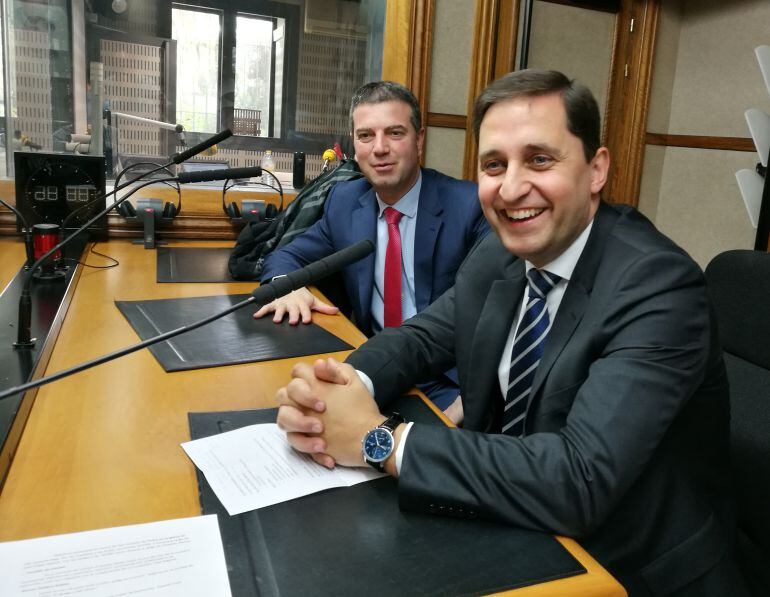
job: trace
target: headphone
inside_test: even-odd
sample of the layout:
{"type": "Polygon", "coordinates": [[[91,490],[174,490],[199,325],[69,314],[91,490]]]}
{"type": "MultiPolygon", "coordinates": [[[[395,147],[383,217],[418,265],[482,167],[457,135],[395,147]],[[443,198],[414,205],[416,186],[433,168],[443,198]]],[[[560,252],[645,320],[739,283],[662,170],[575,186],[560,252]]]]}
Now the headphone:
{"type": "MultiPolygon", "coordinates": [[[[137,218],[137,208],[139,211],[148,210],[153,210],[155,213],[160,212],[160,218],[164,220],[172,220],[182,209],[181,187],[178,181],[171,182],[163,180],[163,184],[176,188],[177,194],[177,203],[167,202],[164,205],[160,200],[154,199],[138,199],[136,209],[128,200],[121,203],[117,208],[118,213],[123,217],[127,219],[133,219],[137,218]]],[[[124,169],[118,176],[115,181],[115,188],[119,186],[121,176],[131,169],[140,166],[146,166],[159,167],[159,164],[151,162],[137,162],[124,169]]],[[[171,176],[175,176],[167,166],[162,169],[171,176]]]]}
{"type": "Polygon", "coordinates": [[[222,198],[222,207],[225,214],[230,218],[233,223],[245,223],[267,221],[273,220],[283,209],[284,199],[282,185],[275,175],[268,170],[263,169],[263,181],[259,182],[245,181],[227,179],[223,185],[222,198]],[[236,186],[257,186],[266,187],[274,190],[280,195],[280,206],[278,207],[271,203],[267,203],[262,200],[242,200],[240,208],[236,202],[226,203],[225,198],[227,191],[236,186]],[[277,186],[264,181],[265,174],[274,180],[277,186]]]}

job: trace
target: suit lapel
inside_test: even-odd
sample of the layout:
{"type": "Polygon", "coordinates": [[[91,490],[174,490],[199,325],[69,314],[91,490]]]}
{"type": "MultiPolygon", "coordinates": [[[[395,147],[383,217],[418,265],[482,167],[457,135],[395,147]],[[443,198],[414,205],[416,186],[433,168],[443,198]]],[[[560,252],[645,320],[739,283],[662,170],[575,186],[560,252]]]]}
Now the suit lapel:
{"type": "MultiPolygon", "coordinates": [[[[377,213],[375,192],[371,188],[359,198],[357,207],[353,211],[351,215],[352,237],[354,243],[366,239],[372,240],[376,243],[377,236],[376,223],[377,213]]],[[[355,264],[352,269],[357,283],[358,311],[361,315],[368,314],[368,320],[359,322],[362,328],[367,329],[371,327],[371,318],[370,309],[372,298],[376,253],[374,252],[355,264]]]]}
{"type": "Polygon", "coordinates": [[[502,401],[497,372],[499,362],[525,287],[524,264],[522,260],[516,259],[506,269],[504,278],[493,282],[479,317],[472,343],[471,360],[468,367],[469,375],[464,403],[467,407],[466,417],[471,428],[496,432],[500,429],[492,429],[496,421],[496,414],[502,406],[502,401]]]}
{"type": "Polygon", "coordinates": [[[584,314],[592,291],[594,282],[604,251],[604,245],[619,214],[603,202],[600,202],[589,238],[577,263],[546,341],[543,355],[534,377],[531,395],[535,398],[528,404],[528,409],[532,407],[532,402],[537,399],[539,390],[559,355],[567,344],[584,314]]]}
{"type": "Polygon", "coordinates": [[[415,297],[417,312],[421,311],[429,305],[433,290],[433,263],[436,241],[443,222],[441,215],[443,210],[436,188],[428,174],[423,169],[423,176],[421,190],[418,205],[415,232],[414,261],[415,291],[415,297]]]}

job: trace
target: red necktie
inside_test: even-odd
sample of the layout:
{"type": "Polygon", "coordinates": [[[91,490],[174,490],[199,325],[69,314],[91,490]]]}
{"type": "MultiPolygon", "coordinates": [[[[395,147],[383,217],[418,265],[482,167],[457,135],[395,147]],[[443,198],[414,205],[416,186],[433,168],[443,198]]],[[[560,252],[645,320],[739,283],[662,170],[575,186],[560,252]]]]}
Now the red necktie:
{"type": "Polygon", "coordinates": [[[403,214],[395,209],[388,206],[384,211],[385,218],[388,226],[388,243],[386,252],[384,276],[384,327],[399,327],[402,321],[401,285],[402,277],[401,246],[401,239],[398,224],[403,214]]]}

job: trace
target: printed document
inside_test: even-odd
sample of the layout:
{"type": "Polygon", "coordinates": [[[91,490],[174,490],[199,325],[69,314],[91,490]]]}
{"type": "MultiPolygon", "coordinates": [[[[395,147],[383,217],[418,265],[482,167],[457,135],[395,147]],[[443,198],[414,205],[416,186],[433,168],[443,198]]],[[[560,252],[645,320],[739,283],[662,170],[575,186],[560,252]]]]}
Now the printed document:
{"type": "Polygon", "coordinates": [[[209,484],[230,515],[237,514],[271,505],[334,487],[345,487],[384,476],[373,469],[336,467],[330,470],[315,463],[310,456],[295,451],[288,442],[285,435],[276,424],[257,424],[181,444],[183,449],[204,475],[209,484]]]}
{"type": "Polygon", "coordinates": [[[222,543],[216,516],[212,515],[127,526],[0,543],[0,596],[57,597],[87,595],[91,597],[115,597],[133,595],[160,597],[231,597],[222,543]]]}

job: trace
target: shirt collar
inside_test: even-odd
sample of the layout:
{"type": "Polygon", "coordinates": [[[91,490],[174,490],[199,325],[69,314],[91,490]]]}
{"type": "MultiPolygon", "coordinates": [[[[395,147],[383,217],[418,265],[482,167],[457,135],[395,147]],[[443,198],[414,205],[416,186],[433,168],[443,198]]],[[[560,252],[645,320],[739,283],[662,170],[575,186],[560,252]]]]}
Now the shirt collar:
{"type": "Polygon", "coordinates": [[[421,171],[418,171],[418,177],[415,183],[407,193],[402,196],[394,205],[390,206],[384,203],[376,193],[376,198],[379,208],[378,217],[382,217],[384,209],[388,207],[393,207],[407,217],[416,217],[421,188],[422,176],[421,171]]]}
{"type": "MultiPolygon", "coordinates": [[[[584,249],[591,231],[593,223],[593,218],[583,231],[563,253],[540,269],[545,270],[558,276],[562,279],[568,281],[570,280],[579,259],[584,249]]],[[[525,265],[527,274],[531,268],[535,268],[533,264],[525,260],[525,265]]]]}

